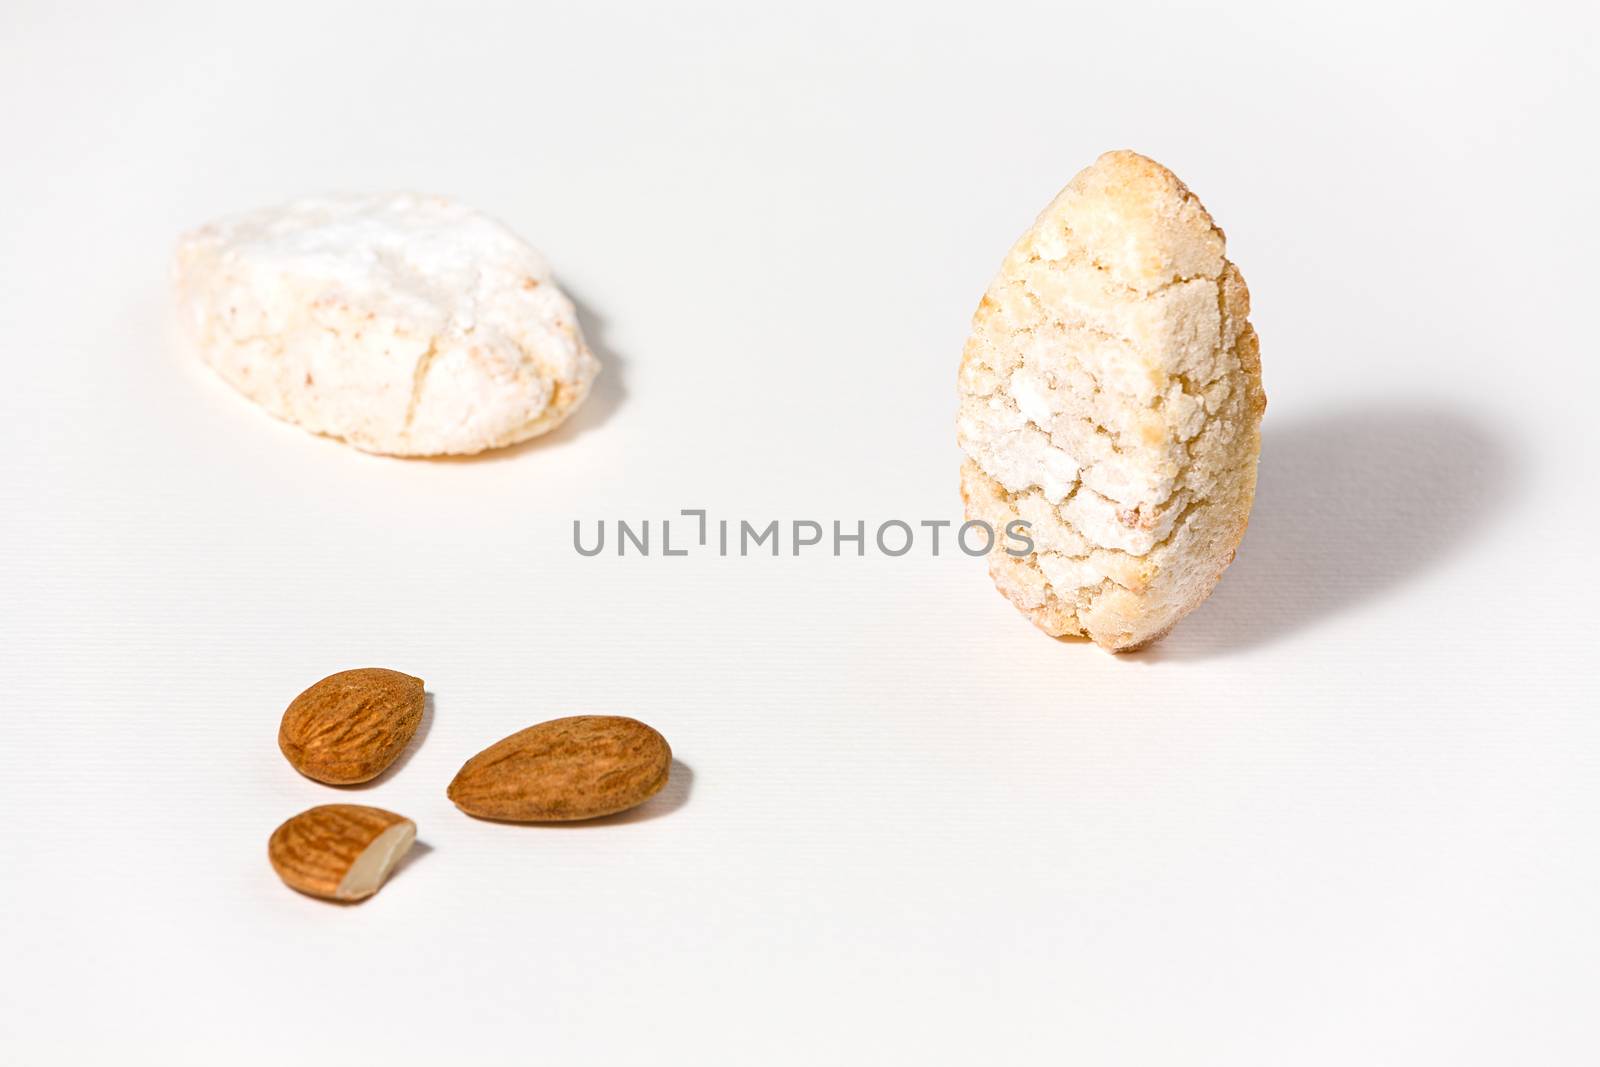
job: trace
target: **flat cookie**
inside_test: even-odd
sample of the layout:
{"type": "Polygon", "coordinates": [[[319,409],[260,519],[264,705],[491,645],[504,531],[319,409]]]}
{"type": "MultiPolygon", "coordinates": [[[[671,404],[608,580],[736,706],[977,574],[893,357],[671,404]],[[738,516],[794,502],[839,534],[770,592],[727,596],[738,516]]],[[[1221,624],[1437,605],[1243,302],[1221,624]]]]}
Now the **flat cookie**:
{"type": "Polygon", "coordinates": [[[1034,551],[1019,558],[991,551],[990,572],[1000,592],[1053,637],[1081,635],[1112,651],[1130,651],[1159,639],[1209,595],[1245,532],[1255,488],[1263,408],[1258,339],[1247,319],[1250,297],[1239,271],[1225,258],[1224,236],[1196,197],[1166,168],[1131,151],[1106,153],[1072,180],[1013,247],[977,309],[960,368],[958,438],[965,455],[961,483],[968,516],[1003,530],[1012,519],[1028,520],[1034,551]]]}
{"type": "Polygon", "coordinates": [[[225,219],[183,236],[177,249],[174,276],[179,328],[204,360],[238,390],[280,418],[368,451],[403,456],[470,454],[527,440],[558,425],[582,402],[600,366],[581,336],[572,302],[554,285],[542,256],[498,223],[444,198],[402,194],[313,198],[225,219]]]}

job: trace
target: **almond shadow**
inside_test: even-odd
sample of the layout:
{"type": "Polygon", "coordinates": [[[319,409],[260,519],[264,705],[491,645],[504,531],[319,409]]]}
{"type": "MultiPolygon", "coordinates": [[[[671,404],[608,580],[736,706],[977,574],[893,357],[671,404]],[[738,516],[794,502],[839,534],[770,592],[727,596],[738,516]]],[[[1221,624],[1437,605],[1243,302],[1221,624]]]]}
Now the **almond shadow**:
{"type": "Polygon", "coordinates": [[[694,770],[675,757],[670,764],[668,781],[660,791],[636,807],[612,814],[588,819],[564,821],[524,821],[493,819],[461,813],[479,821],[526,828],[571,830],[599,826],[611,826],[650,821],[674,813],[688,804],[694,781],[694,770]]]}
{"type": "Polygon", "coordinates": [[[418,838],[407,852],[390,872],[379,892],[393,882],[405,871],[435,850],[433,846],[418,838]]]}

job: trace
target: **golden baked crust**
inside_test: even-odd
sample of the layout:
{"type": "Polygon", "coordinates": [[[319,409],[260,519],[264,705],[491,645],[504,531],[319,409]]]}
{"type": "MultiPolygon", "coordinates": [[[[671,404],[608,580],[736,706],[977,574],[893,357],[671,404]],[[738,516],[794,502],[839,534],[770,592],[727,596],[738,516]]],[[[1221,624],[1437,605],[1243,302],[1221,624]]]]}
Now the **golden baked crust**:
{"type": "Polygon", "coordinates": [[[1160,638],[1210,593],[1243,536],[1254,492],[1263,408],[1258,341],[1247,319],[1250,298],[1241,274],[1225,257],[1224,236],[1196,197],[1167,168],[1131,151],[1108,152],[1072,180],[1013,247],[978,308],[960,366],[958,438],[967,457],[960,482],[968,516],[998,527],[1016,518],[1030,522],[1035,551],[1017,559],[997,547],[990,557],[990,571],[1000,591],[1045,631],[1055,636],[1083,635],[1114,651],[1130,651],[1160,638]]]}

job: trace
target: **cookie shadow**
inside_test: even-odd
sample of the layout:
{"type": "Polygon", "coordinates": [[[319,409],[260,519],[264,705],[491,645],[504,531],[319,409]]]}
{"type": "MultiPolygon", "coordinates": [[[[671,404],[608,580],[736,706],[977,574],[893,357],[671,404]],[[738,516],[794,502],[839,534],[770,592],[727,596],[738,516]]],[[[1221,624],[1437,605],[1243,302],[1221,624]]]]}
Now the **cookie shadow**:
{"type": "Polygon", "coordinates": [[[1458,549],[1508,505],[1514,483],[1512,450],[1484,424],[1457,410],[1420,406],[1377,406],[1313,416],[1264,427],[1257,493],[1249,527],[1235,560],[1209,600],[1177,627],[1169,638],[1128,658],[1151,661],[1207,658],[1267,646],[1400,588],[1458,549]]]}
{"type": "Polygon", "coordinates": [[[512,460],[529,453],[561,446],[604,424],[622,405],[627,395],[625,383],[625,361],[610,345],[608,339],[608,321],[564,285],[564,290],[573,301],[586,342],[600,363],[600,370],[586,399],[568,419],[549,432],[517,444],[468,456],[446,456],[424,457],[428,462],[475,464],[512,460]]]}

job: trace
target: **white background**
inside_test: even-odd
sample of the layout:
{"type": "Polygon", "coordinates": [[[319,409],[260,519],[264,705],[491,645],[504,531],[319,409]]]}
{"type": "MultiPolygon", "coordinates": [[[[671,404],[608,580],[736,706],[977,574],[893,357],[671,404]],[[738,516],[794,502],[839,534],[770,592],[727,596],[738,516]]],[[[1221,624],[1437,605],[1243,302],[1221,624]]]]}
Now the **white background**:
{"type": "Polygon", "coordinates": [[[1600,1058],[1600,722],[1594,650],[1595,17],[1590,7],[1241,4],[1208,11],[1120,4],[708,6],[297,4],[159,6],[9,3],[0,17],[0,581],[0,1058],[13,1062],[521,1062],[564,1063],[1585,1064],[1600,1058]],[[1122,659],[1035,632],[967,557],[582,559],[571,548],[572,519],[657,518],[693,506],[732,519],[956,519],[955,370],[969,315],[1007,247],[1059,187],[1103,150],[1126,145],[1171,165],[1213,210],[1253,291],[1269,400],[1257,511],[1239,557],[1213,598],[1155,650],[1122,659]],[[166,343],[166,264],[177,233],[216,215],[321,190],[442,191],[499,216],[548,254],[606,366],[587,408],[551,438],[472,462],[374,458],[271,420],[166,343]],[[579,711],[632,713],[664,731],[680,760],[667,793],[633,815],[575,828],[493,826],[455,812],[443,788],[465,757],[518,727],[579,711]],[[404,764],[367,789],[339,792],[298,777],[275,750],[285,703],[326,672],[389,665],[426,678],[433,713],[404,764]],[[384,805],[416,819],[424,845],[373,901],[341,909],[290,893],[265,862],[268,832],[300,808],[342,800],[384,805]]]}

